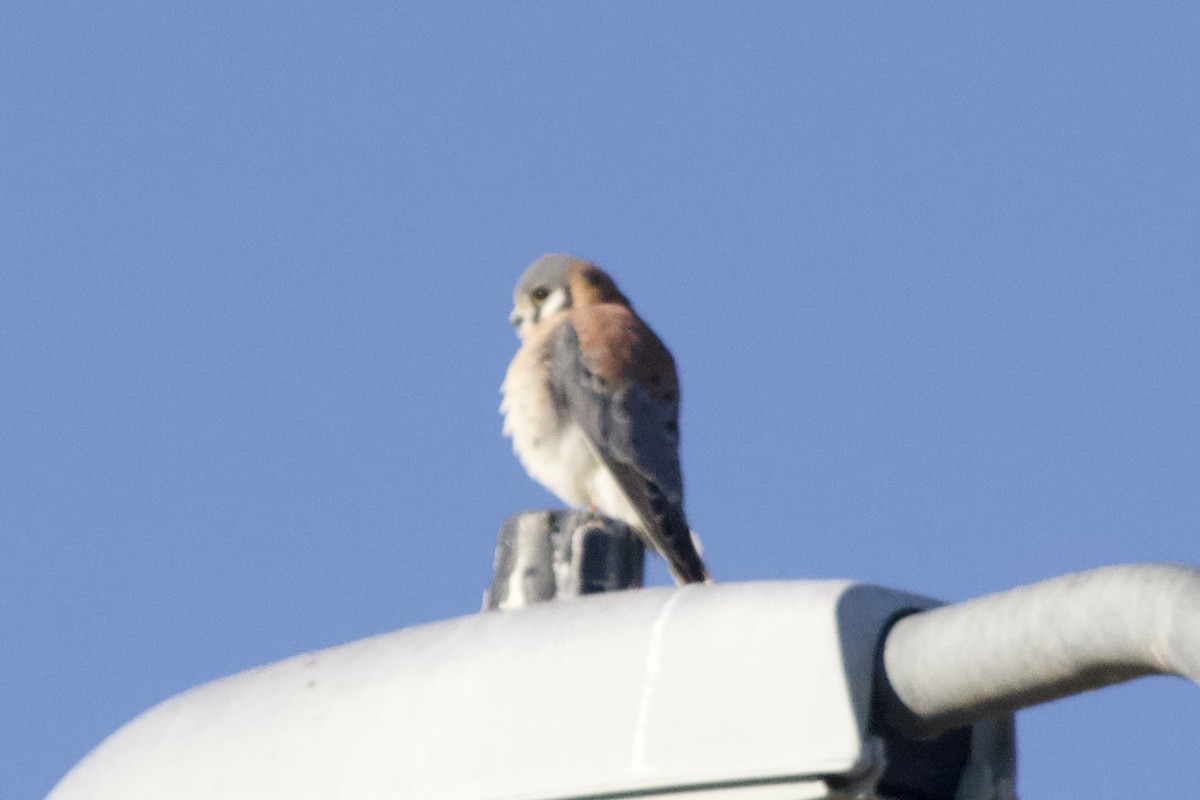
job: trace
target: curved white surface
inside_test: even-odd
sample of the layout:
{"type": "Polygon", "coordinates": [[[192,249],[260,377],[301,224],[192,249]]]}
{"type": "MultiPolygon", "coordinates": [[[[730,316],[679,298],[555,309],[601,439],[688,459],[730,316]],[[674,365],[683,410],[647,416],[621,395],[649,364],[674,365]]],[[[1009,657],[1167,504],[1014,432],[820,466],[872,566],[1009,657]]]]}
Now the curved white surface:
{"type": "Polygon", "coordinates": [[[423,798],[495,800],[572,797],[666,789],[701,790],[703,797],[739,785],[738,797],[778,797],[779,781],[793,781],[789,797],[815,796],[816,778],[857,775],[875,766],[863,740],[875,648],[882,626],[900,609],[929,607],[930,600],[849,582],[769,582],[630,591],[551,602],[516,611],[492,612],[411,628],[286,660],[212,682],[163,702],[121,728],[74,768],[51,793],[50,800],[423,798]]]}

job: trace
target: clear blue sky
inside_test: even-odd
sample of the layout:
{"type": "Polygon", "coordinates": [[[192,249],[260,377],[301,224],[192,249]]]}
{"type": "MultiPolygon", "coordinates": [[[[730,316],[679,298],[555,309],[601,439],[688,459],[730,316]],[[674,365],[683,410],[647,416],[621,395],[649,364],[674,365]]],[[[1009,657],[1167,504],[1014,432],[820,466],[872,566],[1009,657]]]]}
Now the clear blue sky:
{"type": "MultiPolygon", "coordinates": [[[[104,736],[150,705],[196,684],[299,652],[476,610],[488,579],[495,532],[509,513],[554,502],[524,475],[500,433],[498,385],[517,342],[506,324],[511,287],[524,265],[545,251],[569,251],[605,265],[676,353],[684,385],[683,450],[688,510],[718,580],[850,577],[955,601],[1087,567],[1129,561],[1200,562],[1200,9],[1196,3],[862,3],[178,4],[10,3],[0,14],[0,798],[36,799],[104,736]]],[[[1021,787],[1027,797],[1193,797],[1200,774],[1200,688],[1161,677],[1050,705],[1020,715],[1021,787]]]]}

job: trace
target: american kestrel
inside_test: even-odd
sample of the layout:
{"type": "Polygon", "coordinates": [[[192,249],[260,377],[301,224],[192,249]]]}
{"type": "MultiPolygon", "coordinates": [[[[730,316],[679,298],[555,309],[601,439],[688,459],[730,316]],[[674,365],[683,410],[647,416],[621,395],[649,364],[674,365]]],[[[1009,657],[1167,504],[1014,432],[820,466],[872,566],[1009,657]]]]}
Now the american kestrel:
{"type": "Polygon", "coordinates": [[[611,278],[594,264],[567,255],[550,254],[530,264],[516,285],[511,321],[522,343],[509,367],[501,390],[504,434],[512,436],[514,451],[529,474],[569,505],[596,510],[628,525],[664,558],[677,583],[711,582],[684,515],[678,447],[679,392],[674,358],[659,339],[637,315],[611,278]]]}

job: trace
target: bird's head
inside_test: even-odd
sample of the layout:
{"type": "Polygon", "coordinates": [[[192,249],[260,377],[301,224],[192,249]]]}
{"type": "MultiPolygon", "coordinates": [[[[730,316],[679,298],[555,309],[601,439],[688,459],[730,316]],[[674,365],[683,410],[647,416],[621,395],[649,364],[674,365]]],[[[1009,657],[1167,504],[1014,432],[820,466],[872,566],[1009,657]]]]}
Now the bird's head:
{"type": "Polygon", "coordinates": [[[533,330],[556,324],[561,315],[571,308],[603,303],[617,303],[628,306],[628,301],[605,272],[590,262],[566,254],[548,254],[528,266],[514,289],[514,307],[509,320],[523,341],[533,330]]]}

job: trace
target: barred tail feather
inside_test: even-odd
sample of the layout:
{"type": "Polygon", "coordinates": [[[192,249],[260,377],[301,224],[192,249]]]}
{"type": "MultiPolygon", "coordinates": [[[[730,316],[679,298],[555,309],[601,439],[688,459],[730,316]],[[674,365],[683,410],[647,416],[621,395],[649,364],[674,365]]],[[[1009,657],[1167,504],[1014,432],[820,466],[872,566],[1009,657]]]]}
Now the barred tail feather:
{"type": "Polygon", "coordinates": [[[697,548],[697,540],[693,535],[679,506],[670,503],[660,492],[651,491],[651,503],[662,542],[655,544],[678,584],[697,583],[712,583],[712,579],[697,548]]]}

